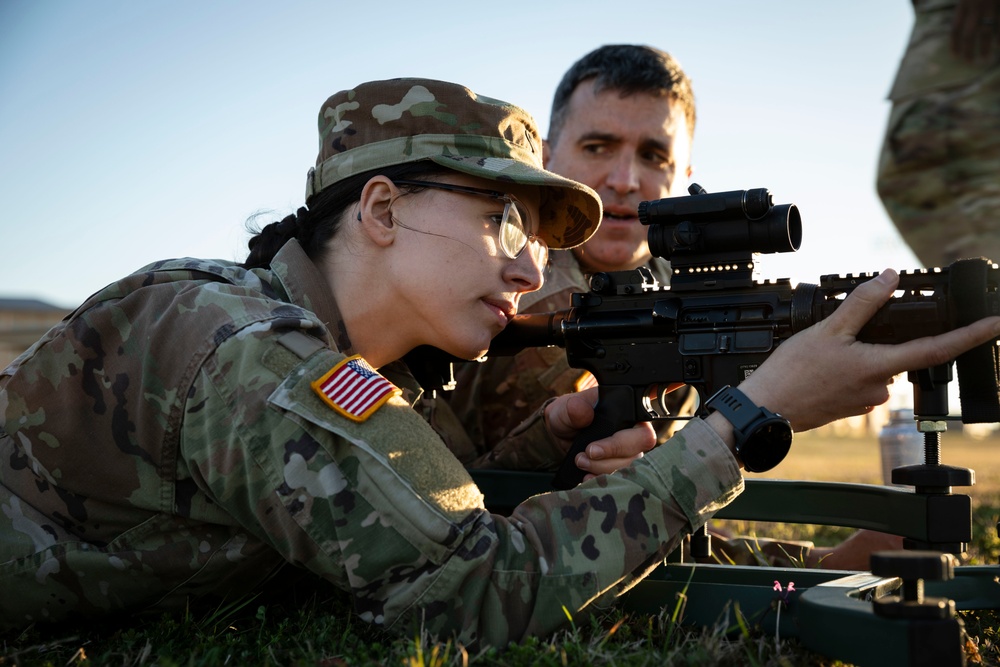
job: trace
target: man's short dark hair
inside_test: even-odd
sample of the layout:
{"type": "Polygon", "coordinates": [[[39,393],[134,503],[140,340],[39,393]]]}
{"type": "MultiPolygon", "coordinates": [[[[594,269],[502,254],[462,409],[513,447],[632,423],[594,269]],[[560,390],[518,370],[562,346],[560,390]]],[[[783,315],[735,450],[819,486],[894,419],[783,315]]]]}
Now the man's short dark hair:
{"type": "Polygon", "coordinates": [[[642,45],[619,44],[601,46],[576,61],[565,73],[555,91],[550,117],[548,140],[555,143],[565,121],[568,102],[576,88],[584,81],[594,79],[594,91],[617,90],[623,97],[637,93],[656,95],[670,95],[680,103],[685,113],[689,134],[693,136],[695,121],[695,103],[691,82],[677,61],[665,51],[642,45]]]}

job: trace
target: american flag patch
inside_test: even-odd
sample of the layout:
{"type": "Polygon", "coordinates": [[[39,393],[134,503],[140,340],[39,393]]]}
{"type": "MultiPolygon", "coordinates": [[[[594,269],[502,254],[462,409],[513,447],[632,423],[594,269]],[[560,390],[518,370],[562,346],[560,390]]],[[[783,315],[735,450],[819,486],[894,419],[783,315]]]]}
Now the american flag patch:
{"type": "Polygon", "coordinates": [[[392,396],[401,394],[400,390],[374,370],[361,356],[355,355],[340,362],[319,379],[311,383],[312,388],[325,402],[345,417],[360,422],[364,421],[369,417],[392,396]]]}

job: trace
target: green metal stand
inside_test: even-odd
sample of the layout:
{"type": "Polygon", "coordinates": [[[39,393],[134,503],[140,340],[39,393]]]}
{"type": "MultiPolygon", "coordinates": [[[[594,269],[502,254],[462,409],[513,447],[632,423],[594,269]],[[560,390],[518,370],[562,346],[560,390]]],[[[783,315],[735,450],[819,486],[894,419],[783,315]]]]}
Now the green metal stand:
{"type": "MultiPolygon", "coordinates": [[[[889,555],[886,568],[900,567],[898,575],[801,568],[751,567],[667,562],[622,598],[623,607],[652,614],[683,601],[683,623],[737,629],[736,614],[763,631],[785,638],[796,637],[814,652],[858,665],[896,665],[945,667],[964,664],[964,630],[955,610],[1000,609],[1000,565],[957,567],[939,582],[920,569],[943,554],[930,551],[917,553],[902,552],[897,563],[889,555]],[[775,591],[775,581],[785,588],[794,581],[795,591],[775,591]]],[[[972,540],[971,498],[951,493],[950,487],[934,487],[917,492],[886,486],[781,480],[747,480],[745,492],[717,514],[716,518],[827,525],[869,529],[903,536],[911,544],[960,552],[972,540]]],[[[551,474],[496,471],[472,472],[492,512],[507,513],[527,497],[551,490],[551,474]]]]}

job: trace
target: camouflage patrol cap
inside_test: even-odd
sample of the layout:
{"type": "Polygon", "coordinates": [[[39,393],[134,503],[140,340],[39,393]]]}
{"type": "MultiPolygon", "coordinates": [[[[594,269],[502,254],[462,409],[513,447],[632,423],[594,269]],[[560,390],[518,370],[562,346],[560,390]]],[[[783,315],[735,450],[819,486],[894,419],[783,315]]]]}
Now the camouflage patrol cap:
{"type": "Polygon", "coordinates": [[[589,187],[545,170],[542,165],[542,143],[533,118],[525,110],[505,102],[479,95],[458,84],[426,79],[404,78],[365,83],[333,95],[322,105],[318,120],[320,140],[316,165],[307,176],[306,198],[352,175],[397,164],[427,160],[459,172],[496,181],[538,186],[542,188],[538,235],[552,248],[570,248],[585,242],[597,229],[602,213],[600,197],[589,187]]]}

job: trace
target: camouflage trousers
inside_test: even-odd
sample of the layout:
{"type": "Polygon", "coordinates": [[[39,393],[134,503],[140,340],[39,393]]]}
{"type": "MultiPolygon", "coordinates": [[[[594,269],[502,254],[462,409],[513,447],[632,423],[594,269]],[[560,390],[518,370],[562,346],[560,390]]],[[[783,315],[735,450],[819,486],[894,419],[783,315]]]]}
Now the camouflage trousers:
{"type": "Polygon", "coordinates": [[[925,267],[944,266],[959,258],[986,256],[996,262],[1000,260],[1000,65],[972,82],[959,87],[935,91],[896,101],[892,109],[878,167],[877,188],[887,212],[903,238],[925,267]]]}

